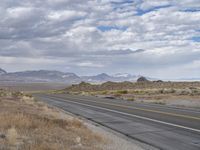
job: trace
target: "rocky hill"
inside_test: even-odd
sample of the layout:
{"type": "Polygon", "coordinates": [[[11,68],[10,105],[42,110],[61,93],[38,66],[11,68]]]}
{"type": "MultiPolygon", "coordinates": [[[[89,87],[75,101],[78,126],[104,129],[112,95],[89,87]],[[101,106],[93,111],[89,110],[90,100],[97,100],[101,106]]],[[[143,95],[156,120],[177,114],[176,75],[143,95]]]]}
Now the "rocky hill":
{"type": "Polygon", "coordinates": [[[142,76],[136,80],[138,81],[136,82],[148,82],[150,81],[146,78],[142,76]]]}
{"type": "Polygon", "coordinates": [[[92,84],[84,82],[82,82],[79,84],[75,84],[71,86],[64,89],[64,91],[69,92],[82,92],[80,91],[87,92],[91,92],[117,90],[136,90],[136,92],[139,92],[141,90],[148,89],[157,89],[161,90],[161,92],[166,89],[171,89],[169,90],[176,89],[190,89],[188,90],[195,89],[199,89],[200,83],[200,82],[169,82],[151,81],[143,82],[145,81],[137,82],[130,82],[126,81],[122,82],[109,82],[111,81],[100,84],[92,84]]]}
{"type": "Polygon", "coordinates": [[[0,75],[1,75],[8,73],[4,70],[0,68],[0,75]]]}

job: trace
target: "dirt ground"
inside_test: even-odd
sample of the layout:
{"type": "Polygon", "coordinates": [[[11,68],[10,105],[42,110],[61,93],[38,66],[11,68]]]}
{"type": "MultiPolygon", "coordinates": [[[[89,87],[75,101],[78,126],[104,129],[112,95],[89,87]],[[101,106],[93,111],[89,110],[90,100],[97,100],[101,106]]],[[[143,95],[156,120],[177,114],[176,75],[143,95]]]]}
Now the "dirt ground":
{"type": "Polygon", "coordinates": [[[63,83],[16,83],[10,82],[12,83],[5,82],[7,83],[0,83],[0,88],[2,89],[6,89],[12,91],[16,91],[33,92],[38,92],[42,91],[57,90],[62,89],[67,87],[70,85],[63,83]]]}
{"type": "Polygon", "coordinates": [[[102,136],[98,134],[93,132],[84,125],[81,121],[63,113],[56,109],[48,106],[40,102],[35,101],[33,97],[25,95],[21,93],[17,92],[10,92],[2,90],[0,92],[0,149],[3,150],[41,150],[59,150],[63,149],[78,150],[86,149],[90,150],[98,150],[103,149],[100,147],[106,143],[106,142],[102,136]]]}

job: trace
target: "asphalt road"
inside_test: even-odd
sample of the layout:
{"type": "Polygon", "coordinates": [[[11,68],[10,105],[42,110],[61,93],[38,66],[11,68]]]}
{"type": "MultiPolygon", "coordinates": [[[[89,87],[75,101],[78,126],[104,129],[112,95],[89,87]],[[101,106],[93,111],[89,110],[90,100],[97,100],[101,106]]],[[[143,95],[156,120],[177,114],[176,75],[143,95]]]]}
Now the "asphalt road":
{"type": "Polygon", "coordinates": [[[118,100],[106,99],[88,96],[83,96],[60,94],[53,95],[41,94],[35,94],[34,96],[38,99],[43,101],[49,104],[60,108],[64,110],[83,117],[104,126],[123,134],[130,138],[143,142],[152,146],[159,149],[170,150],[200,150],[200,110],[185,109],[165,106],[153,104],[145,104],[126,101],[118,100]]]}

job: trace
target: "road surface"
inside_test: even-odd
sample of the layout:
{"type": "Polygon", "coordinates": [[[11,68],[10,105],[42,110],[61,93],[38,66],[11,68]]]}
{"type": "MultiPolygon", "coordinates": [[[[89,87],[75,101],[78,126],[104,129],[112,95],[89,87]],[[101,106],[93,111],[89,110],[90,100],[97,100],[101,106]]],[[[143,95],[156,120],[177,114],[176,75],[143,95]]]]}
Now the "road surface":
{"type": "Polygon", "coordinates": [[[159,149],[170,150],[200,150],[200,110],[184,109],[153,104],[145,104],[133,102],[100,98],[89,96],[83,96],[63,94],[35,94],[34,96],[38,99],[43,101],[49,104],[60,108],[64,110],[83,117],[120,133],[128,137],[150,145],[154,147],[159,149]]]}

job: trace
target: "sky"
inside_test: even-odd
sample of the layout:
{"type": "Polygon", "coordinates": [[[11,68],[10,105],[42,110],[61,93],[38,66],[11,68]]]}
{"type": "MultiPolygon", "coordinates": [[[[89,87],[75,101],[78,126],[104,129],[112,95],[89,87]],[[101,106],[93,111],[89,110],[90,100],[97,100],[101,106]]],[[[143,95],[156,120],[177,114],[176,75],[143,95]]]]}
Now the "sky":
{"type": "Polygon", "coordinates": [[[122,73],[138,74],[158,78],[200,78],[200,0],[0,0],[0,67],[11,72],[16,71],[45,69],[50,70],[57,70],[65,72],[73,72],[82,75],[87,75],[96,74],[104,72],[109,74],[122,73]]]}

